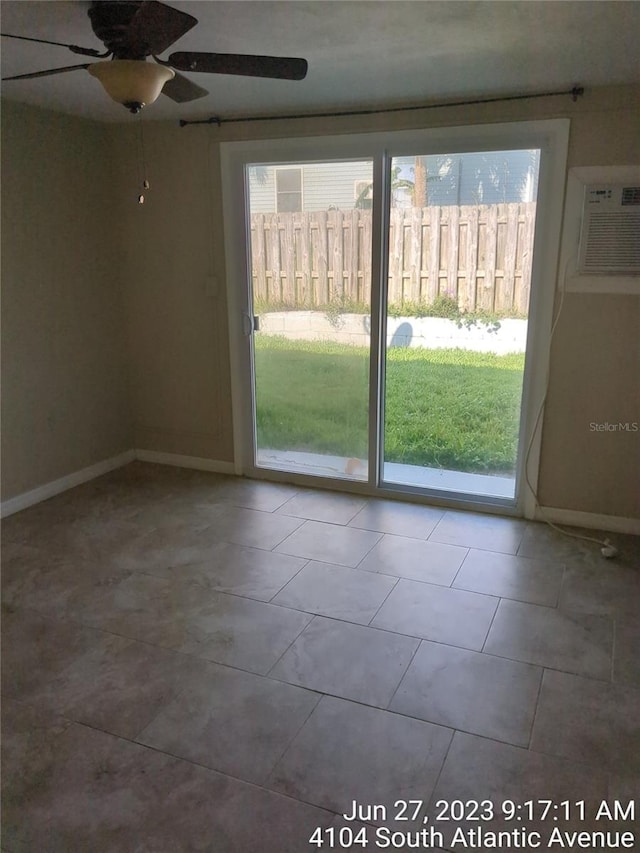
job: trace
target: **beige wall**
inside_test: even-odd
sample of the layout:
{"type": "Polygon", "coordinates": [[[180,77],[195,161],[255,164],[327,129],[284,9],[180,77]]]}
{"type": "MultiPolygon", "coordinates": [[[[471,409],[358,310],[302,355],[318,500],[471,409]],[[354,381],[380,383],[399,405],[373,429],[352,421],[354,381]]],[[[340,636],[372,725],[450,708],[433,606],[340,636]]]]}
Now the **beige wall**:
{"type": "Polygon", "coordinates": [[[6,102],[2,110],[2,499],[7,499],[123,452],[131,446],[127,395],[120,271],[115,260],[108,148],[101,125],[6,102]]]}
{"type": "Polygon", "coordinates": [[[226,462],[233,459],[226,301],[224,290],[224,264],[222,222],[219,204],[219,175],[209,162],[210,132],[185,133],[176,123],[144,124],[144,147],[150,184],[143,206],[136,203],[139,190],[139,121],[109,128],[112,156],[117,166],[115,189],[119,221],[123,227],[121,261],[126,275],[125,308],[130,356],[129,364],[135,447],[226,462]],[[219,285],[213,293],[209,277],[215,276],[219,285]]]}
{"type": "Polygon", "coordinates": [[[635,295],[567,294],[552,348],[552,370],[543,438],[540,498],[544,505],[625,517],[640,517],[640,298],[635,295]],[[592,424],[632,424],[636,422],[639,432],[592,428],[592,424]]]}
{"type": "MultiPolygon", "coordinates": [[[[575,104],[568,97],[380,116],[180,128],[177,122],[144,122],[145,149],[151,186],[144,206],[136,205],[139,121],[99,127],[108,144],[114,166],[113,198],[119,245],[119,267],[126,283],[125,306],[135,447],[231,462],[233,456],[228,341],[224,276],[223,219],[220,189],[219,142],[228,140],[330,134],[568,116],[572,121],[568,166],[626,165],[640,162],[640,145],[637,132],[639,88],[619,87],[591,91],[575,104]],[[206,285],[208,276],[217,275],[220,285],[215,293],[206,285]]],[[[638,329],[640,297],[568,295],[553,346],[549,400],[543,426],[540,492],[544,505],[628,517],[640,516],[637,475],[639,433],[610,440],[589,432],[589,422],[624,419],[615,401],[624,400],[629,420],[640,420],[632,405],[638,394],[638,329]],[[594,336],[606,357],[597,359],[594,336]]]]}

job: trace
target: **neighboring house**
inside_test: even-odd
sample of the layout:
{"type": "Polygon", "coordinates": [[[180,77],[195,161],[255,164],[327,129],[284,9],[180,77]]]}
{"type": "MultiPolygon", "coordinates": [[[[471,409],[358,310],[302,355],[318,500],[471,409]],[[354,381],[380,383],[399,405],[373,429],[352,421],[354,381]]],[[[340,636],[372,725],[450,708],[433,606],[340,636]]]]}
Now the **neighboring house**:
{"type": "Polygon", "coordinates": [[[371,161],[343,161],[336,163],[310,163],[284,166],[258,165],[250,169],[249,180],[251,207],[251,213],[314,211],[333,209],[352,209],[363,188],[371,184],[373,171],[371,161]]]}
{"type": "MultiPolygon", "coordinates": [[[[534,201],[537,194],[539,151],[517,150],[447,155],[428,155],[418,158],[411,156],[394,158],[393,165],[398,168],[399,184],[393,191],[394,205],[400,207],[435,205],[468,205],[534,201]],[[415,199],[415,190],[427,197],[415,199]],[[423,172],[416,181],[417,169],[423,172]],[[406,183],[416,184],[413,191],[406,183]]],[[[362,207],[362,197],[372,182],[372,164],[368,161],[276,165],[256,165],[249,170],[249,186],[252,213],[315,211],[334,209],[346,210],[354,208],[359,199],[362,207]]]]}

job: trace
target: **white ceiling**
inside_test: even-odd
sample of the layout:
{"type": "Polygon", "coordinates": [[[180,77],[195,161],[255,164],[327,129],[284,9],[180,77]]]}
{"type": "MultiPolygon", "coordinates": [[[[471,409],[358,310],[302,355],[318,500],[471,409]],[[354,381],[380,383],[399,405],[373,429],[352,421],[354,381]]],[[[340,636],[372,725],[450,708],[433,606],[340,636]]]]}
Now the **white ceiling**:
{"type": "MultiPolygon", "coordinates": [[[[210,91],[208,98],[181,105],[162,97],[144,111],[146,119],[203,118],[211,116],[261,115],[410,104],[472,96],[491,96],[570,88],[575,83],[589,86],[640,82],[640,2],[556,2],[532,0],[468,2],[464,0],[374,0],[247,0],[184,2],[173,0],[170,4],[198,18],[199,24],[170,49],[305,57],[310,64],[307,79],[297,82],[199,74],[189,76],[210,91]]],[[[123,107],[109,100],[96,80],[83,70],[56,76],[1,84],[4,97],[103,121],[125,121],[130,118],[123,107]]],[[[51,2],[4,0],[0,6],[2,32],[101,48],[89,25],[87,0],[55,0],[51,2]]],[[[2,38],[2,77],[89,61],[62,48],[2,38]]]]}

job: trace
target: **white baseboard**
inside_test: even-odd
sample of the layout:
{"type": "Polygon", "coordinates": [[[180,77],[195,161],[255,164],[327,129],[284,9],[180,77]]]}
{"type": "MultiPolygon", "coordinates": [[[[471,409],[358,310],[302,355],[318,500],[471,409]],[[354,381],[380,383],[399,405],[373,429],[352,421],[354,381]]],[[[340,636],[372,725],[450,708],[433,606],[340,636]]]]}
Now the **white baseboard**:
{"type": "Polygon", "coordinates": [[[4,518],[81,484],[89,481],[110,471],[126,465],[135,459],[135,452],[131,450],[107,459],[21,494],[0,503],[0,517],[4,518]]]}
{"type": "Polygon", "coordinates": [[[557,524],[574,526],[626,534],[640,535],[640,519],[629,518],[547,507],[537,507],[535,511],[535,520],[542,521],[551,521],[557,524]]]}
{"type": "Polygon", "coordinates": [[[4,518],[79,485],[125,465],[135,460],[234,475],[236,472],[232,463],[182,455],[136,449],[127,451],[115,457],[110,458],[16,496],[0,503],[0,518],[4,518]]]}
{"type": "MultiPolygon", "coordinates": [[[[233,463],[183,455],[138,449],[134,449],[120,454],[16,496],[0,503],[0,517],[4,518],[65,491],[125,465],[135,460],[232,475],[236,474],[233,463]]],[[[537,507],[535,511],[535,520],[544,521],[548,520],[555,523],[627,534],[640,535],[640,519],[627,518],[548,507],[537,507]]]]}
{"type": "Polygon", "coordinates": [[[139,449],[134,451],[136,460],[167,465],[233,475],[236,473],[234,464],[230,462],[225,462],[204,458],[139,449]]]}

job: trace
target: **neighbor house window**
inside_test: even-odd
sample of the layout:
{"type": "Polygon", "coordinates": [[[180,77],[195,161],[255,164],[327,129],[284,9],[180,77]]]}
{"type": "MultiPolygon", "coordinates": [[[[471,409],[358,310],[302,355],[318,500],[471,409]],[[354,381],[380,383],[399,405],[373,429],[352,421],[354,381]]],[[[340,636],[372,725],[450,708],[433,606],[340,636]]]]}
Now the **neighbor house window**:
{"type": "Polygon", "coordinates": [[[303,210],[302,199],[302,168],[282,168],[275,171],[276,181],[276,212],[299,212],[303,210]]]}

